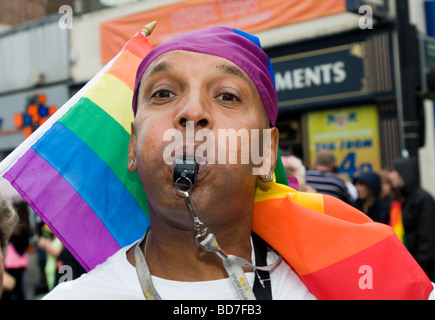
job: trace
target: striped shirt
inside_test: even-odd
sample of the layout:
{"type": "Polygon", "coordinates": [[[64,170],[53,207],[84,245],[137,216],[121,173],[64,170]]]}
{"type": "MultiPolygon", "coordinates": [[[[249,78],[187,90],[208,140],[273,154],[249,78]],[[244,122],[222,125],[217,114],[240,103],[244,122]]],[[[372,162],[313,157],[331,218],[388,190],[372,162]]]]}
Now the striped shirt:
{"type": "Polygon", "coordinates": [[[330,172],[326,171],[314,170],[307,170],[305,179],[307,184],[316,189],[317,192],[333,196],[347,203],[351,204],[352,202],[346,187],[345,182],[337,174],[330,172]]]}

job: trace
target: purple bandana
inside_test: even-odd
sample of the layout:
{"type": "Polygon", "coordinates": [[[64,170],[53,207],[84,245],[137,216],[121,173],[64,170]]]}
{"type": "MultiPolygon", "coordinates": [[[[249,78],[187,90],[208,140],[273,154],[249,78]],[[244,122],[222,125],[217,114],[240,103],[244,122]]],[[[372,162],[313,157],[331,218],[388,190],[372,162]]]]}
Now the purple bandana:
{"type": "Polygon", "coordinates": [[[182,50],[208,54],[224,58],[232,62],[242,69],[249,77],[256,87],[262,100],[263,104],[272,126],[275,125],[278,113],[278,104],[274,81],[273,71],[269,58],[262,49],[258,38],[254,36],[239,30],[225,27],[214,27],[209,29],[200,31],[195,31],[178,36],[163,44],[158,46],[151,50],[138,67],[134,91],[133,102],[133,111],[136,116],[138,97],[138,91],[142,77],[149,66],[154,60],[164,53],[176,50],[182,50]]]}

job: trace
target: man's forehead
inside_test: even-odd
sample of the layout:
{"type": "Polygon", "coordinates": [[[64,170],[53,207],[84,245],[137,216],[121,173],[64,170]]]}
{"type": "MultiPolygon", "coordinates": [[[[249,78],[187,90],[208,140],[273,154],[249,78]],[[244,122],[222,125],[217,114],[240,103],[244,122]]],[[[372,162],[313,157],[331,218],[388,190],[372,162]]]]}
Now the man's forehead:
{"type": "Polygon", "coordinates": [[[251,79],[248,77],[244,71],[232,62],[223,58],[211,55],[193,52],[181,51],[173,51],[164,54],[152,62],[144,74],[144,78],[149,78],[156,74],[163,72],[167,72],[176,71],[177,65],[185,61],[178,61],[173,59],[183,60],[183,55],[206,56],[210,63],[210,67],[215,68],[219,72],[223,74],[234,75],[238,77],[247,82],[252,83],[251,79]]]}
{"type": "MultiPolygon", "coordinates": [[[[180,35],[156,47],[149,52],[139,66],[136,77],[132,105],[134,115],[137,111],[139,98],[141,98],[141,89],[145,73],[150,74],[151,70],[148,70],[155,60],[167,53],[177,51],[184,51],[215,56],[215,57],[225,59],[237,66],[240,70],[224,67],[218,67],[222,72],[245,77],[254,85],[261,99],[271,125],[275,125],[278,112],[278,101],[274,83],[274,77],[271,63],[265,52],[261,48],[260,42],[258,38],[236,29],[225,27],[213,27],[205,30],[194,31],[180,35]]],[[[193,72],[189,72],[194,76],[193,72]]]]}

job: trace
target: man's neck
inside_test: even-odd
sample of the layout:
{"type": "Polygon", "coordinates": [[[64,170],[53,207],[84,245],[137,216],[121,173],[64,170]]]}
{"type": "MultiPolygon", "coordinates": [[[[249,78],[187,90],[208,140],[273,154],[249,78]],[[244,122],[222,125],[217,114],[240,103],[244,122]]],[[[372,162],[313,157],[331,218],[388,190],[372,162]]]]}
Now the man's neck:
{"type": "MultiPolygon", "coordinates": [[[[157,224],[152,227],[145,249],[145,241],[143,241],[141,249],[146,251],[146,258],[148,266],[152,275],[169,280],[186,281],[200,281],[213,280],[227,278],[228,276],[223,266],[221,258],[214,253],[208,252],[198,247],[195,242],[195,231],[191,231],[176,229],[172,229],[167,226],[160,228],[157,224]]],[[[236,232],[230,228],[226,231],[220,231],[218,230],[214,233],[218,243],[227,254],[232,254],[251,261],[251,255],[250,228],[244,228],[247,230],[239,230],[236,232]]],[[[127,252],[127,258],[132,265],[135,265],[134,258],[134,247],[127,252]]]]}
{"type": "Polygon", "coordinates": [[[321,171],[328,172],[332,172],[332,171],[331,167],[328,166],[318,165],[315,168],[316,170],[321,171]]]}

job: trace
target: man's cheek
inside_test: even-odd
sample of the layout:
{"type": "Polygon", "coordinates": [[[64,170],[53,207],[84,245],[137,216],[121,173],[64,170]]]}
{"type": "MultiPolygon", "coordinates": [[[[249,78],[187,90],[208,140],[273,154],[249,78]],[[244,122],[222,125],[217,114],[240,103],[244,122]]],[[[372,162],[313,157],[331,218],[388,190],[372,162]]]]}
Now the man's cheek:
{"type": "Polygon", "coordinates": [[[164,162],[169,165],[173,165],[175,162],[175,160],[183,155],[183,147],[184,143],[183,134],[179,130],[171,128],[165,131],[163,137],[163,141],[165,145],[162,152],[162,157],[164,162]]]}

